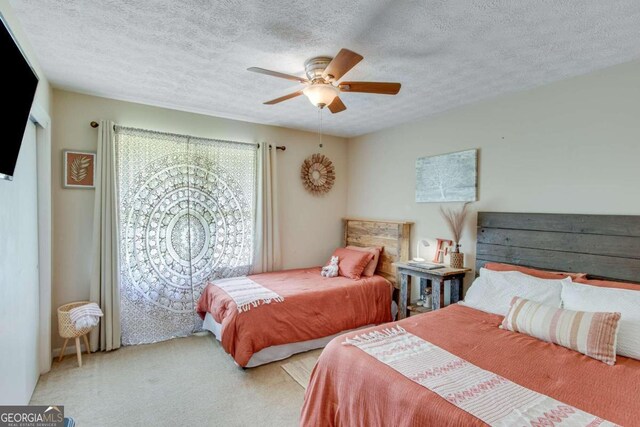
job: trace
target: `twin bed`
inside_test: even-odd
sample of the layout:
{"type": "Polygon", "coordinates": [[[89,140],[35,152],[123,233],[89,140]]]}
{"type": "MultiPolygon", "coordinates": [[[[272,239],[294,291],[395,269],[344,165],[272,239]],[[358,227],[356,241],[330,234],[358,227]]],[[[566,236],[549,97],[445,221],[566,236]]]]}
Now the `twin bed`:
{"type": "Polygon", "coordinates": [[[199,313],[206,312],[203,326],[214,333],[224,348],[241,367],[253,367],[288,357],[293,354],[325,346],[337,334],[370,325],[376,325],[391,321],[391,285],[382,276],[364,277],[358,280],[341,277],[328,278],[320,276],[320,267],[249,276],[253,281],[275,292],[284,298],[282,302],[260,305],[245,312],[240,312],[232,298],[217,286],[208,286],[199,303],[199,313]]]}
{"type": "MultiPolygon", "coordinates": [[[[613,366],[569,348],[502,328],[505,317],[460,304],[452,305],[440,310],[390,323],[391,284],[394,280],[392,261],[407,259],[409,224],[354,221],[345,223],[345,242],[349,244],[385,246],[385,259],[380,261],[377,275],[362,282],[344,278],[319,280],[319,268],[261,275],[255,278],[266,287],[276,290],[286,298],[282,303],[260,306],[240,315],[230,300],[214,290],[203,296],[199,310],[207,311],[208,324],[240,366],[252,366],[327,344],[314,368],[305,397],[300,423],[306,426],[330,425],[395,426],[435,425],[626,425],[640,425],[640,359],[619,355],[613,366]],[[404,356],[412,352],[421,357],[423,347],[447,363],[438,368],[415,371],[404,356]],[[454,372],[460,366],[469,371],[468,388],[446,394],[453,384],[465,380],[454,372]],[[479,383],[470,382],[475,375],[491,375],[492,380],[479,383]],[[473,398],[484,393],[481,408],[473,407],[473,398]],[[500,418],[508,405],[516,418],[500,418]],[[499,394],[497,385],[508,384],[509,393],[499,394]],[[519,407],[526,400],[540,406],[519,407]]],[[[548,270],[588,272],[602,278],[640,282],[640,217],[480,213],[478,219],[478,270],[491,261],[548,270]]],[[[640,285],[592,281],[582,282],[588,285],[623,288],[630,292],[640,292],[640,285]]],[[[572,275],[577,282],[585,279],[582,275],[572,275]]]]}
{"type": "Polygon", "coordinates": [[[403,222],[344,219],[344,246],[369,247],[383,247],[373,276],[355,280],[341,276],[329,278],[320,275],[321,267],[266,273],[249,276],[252,281],[280,295],[285,300],[275,303],[258,305],[246,311],[240,311],[231,296],[217,286],[209,284],[199,299],[197,311],[204,320],[203,327],[212,332],[239,366],[248,368],[286,358],[293,354],[323,347],[337,335],[356,329],[393,321],[394,304],[392,298],[396,276],[394,262],[408,260],[409,238],[411,223],[403,222]]]}

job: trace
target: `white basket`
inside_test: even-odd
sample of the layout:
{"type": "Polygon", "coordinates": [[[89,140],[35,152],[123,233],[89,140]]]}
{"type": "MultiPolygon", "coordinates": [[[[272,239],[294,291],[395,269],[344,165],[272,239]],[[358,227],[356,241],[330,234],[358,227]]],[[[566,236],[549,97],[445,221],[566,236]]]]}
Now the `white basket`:
{"type": "Polygon", "coordinates": [[[94,328],[92,327],[77,330],[70,318],[70,311],[77,307],[85,305],[90,303],[90,301],[78,301],[76,302],[72,302],[61,306],[57,309],[59,333],[62,338],[72,338],[79,337],[88,333],[94,328]]]}

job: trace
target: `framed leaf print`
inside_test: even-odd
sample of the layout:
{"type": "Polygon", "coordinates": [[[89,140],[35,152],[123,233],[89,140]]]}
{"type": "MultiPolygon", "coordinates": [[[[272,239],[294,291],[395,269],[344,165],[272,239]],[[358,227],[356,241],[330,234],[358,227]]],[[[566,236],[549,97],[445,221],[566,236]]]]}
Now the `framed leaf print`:
{"type": "Polygon", "coordinates": [[[66,188],[73,188],[90,189],[95,188],[95,161],[96,153],[90,152],[84,152],[68,150],[63,150],[63,186],[66,188]]]}

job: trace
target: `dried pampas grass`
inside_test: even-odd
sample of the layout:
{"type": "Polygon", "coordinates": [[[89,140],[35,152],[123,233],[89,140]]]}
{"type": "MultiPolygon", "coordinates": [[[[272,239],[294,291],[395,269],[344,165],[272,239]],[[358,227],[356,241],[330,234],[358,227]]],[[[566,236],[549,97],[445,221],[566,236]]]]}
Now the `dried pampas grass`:
{"type": "Polygon", "coordinates": [[[452,234],[454,243],[457,249],[460,242],[464,228],[464,223],[468,212],[467,207],[468,203],[466,203],[459,209],[453,209],[440,207],[441,214],[446,221],[449,228],[452,234]]]}

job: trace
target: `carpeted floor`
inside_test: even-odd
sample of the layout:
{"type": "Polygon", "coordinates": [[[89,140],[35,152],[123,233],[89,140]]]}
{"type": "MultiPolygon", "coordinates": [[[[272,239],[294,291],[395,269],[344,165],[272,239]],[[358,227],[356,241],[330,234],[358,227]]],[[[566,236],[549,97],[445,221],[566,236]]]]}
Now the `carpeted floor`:
{"type": "Polygon", "coordinates": [[[287,360],[246,370],[239,369],[212,336],[208,334],[203,336],[194,336],[149,345],[126,347],[110,353],[98,353],[83,357],[83,366],[78,368],[75,356],[66,356],[61,363],[55,362],[51,371],[39,379],[30,404],[61,404],[65,406],[65,415],[74,418],[78,426],[167,426],[171,425],[230,426],[293,426],[297,425],[305,391],[281,367],[282,363],[311,355],[319,356],[321,349],[301,354],[287,360]]]}

